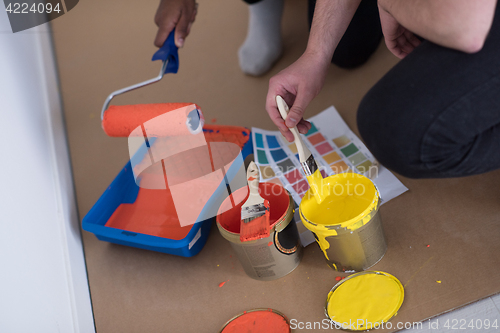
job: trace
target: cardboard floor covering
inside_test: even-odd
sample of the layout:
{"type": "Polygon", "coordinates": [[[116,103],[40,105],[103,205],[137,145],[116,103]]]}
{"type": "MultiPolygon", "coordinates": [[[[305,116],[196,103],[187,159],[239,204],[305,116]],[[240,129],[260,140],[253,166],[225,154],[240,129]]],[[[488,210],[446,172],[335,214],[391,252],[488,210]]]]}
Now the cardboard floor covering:
{"type": "MultiPolygon", "coordinates": [[[[286,277],[270,282],[255,281],[247,277],[231,248],[214,226],[204,249],[195,258],[184,258],[100,242],[91,234],[83,232],[84,243],[96,328],[99,333],[118,332],[217,332],[226,321],[242,311],[254,308],[275,308],[298,322],[319,322],[324,319],[324,304],[328,292],[336,282],[335,277],[341,275],[328,268],[316,243],[307,247],[302,262],[297,269],[286,277]]],[[[393,322],[416,322],[500,292],[500,171],[468,178],[440,180],[412,180],[400,177],[410,191],[384,205],[380,210],[388,241],[386,256],[373,268],[394,274],[405,286],[406,300],[393,322]]],[[[100,127],[100,110],[107,95],[115,90],[157,76],[161,63],[149,61],[156,49],[153,44],[156,28],[153,20],[158,2],[106,0],[82,0],[73,10],[52,22],[80,217],[85,215],[128,160],[127,138],[108,138],[100,127]]],[[[245,37],[247,25],[247,6],[240,0],[200,0],[197,18],[184,48],[180,50],[180,69],[177,75],[167,74],[161,82],[116,98],[112,103],[125,104],[168,102],[192,102],[200,104],[208,123],[275,129],[264,109],[268,79],[293,61],[305,50],[308,33],[306,0],[286,0],[283,20],[284,56],[268,75],[258,78],[244,76],[238,67],[237,50],[245,37]]],[[[342,70],[331,65],[324,89],[306,111],[309,117],[333,104],[356,133],[355,114],[361,98],[375,82],[398,61],[382,44],[366,65],[354,70],[342,70]]]]}

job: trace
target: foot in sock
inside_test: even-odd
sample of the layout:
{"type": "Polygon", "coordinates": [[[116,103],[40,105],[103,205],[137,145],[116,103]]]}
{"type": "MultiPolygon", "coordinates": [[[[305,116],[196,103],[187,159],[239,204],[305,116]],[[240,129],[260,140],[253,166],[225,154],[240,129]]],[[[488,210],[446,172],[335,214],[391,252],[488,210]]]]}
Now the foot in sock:
{"type": "Polygon", "coordinates": [[[280,57],[282,53],[281,26],[281,18],[283,11],[283,0],[262,0],[262,1],[249,5],[249,26],[247,36],[245,41],[238,51],[239,61],[240,67],[244,73],[254,76],[259,76],[264,74],[271,69],[274,64],[280,57]]]}

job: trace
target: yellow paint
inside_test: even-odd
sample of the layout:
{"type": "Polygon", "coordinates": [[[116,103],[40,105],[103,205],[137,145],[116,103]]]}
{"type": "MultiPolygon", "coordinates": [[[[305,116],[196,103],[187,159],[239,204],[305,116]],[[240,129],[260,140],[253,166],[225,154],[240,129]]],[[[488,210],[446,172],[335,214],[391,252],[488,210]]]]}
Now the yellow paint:
{"type": "Polygon", "coordinates": [[[311,189],[308,192],[310,191],[313,195],[317,203],[317,204],[321,204],[325,199],[328,193],[324,193],[323,189],[326,188],[322,185],[324,184],[324,180],[321,174],[319,169],[317,169],[313,174],[307,177],[307,180],[311,189]]]}
{"type": "MultiPolygon", "coordinates": [[[[301,219],[305,227],[313,232],[317,237],[319,245],[328,260],[326,251],[331,246],[325,238],[338,235],[337,230],[339,229],[356,230],[369,222],[372,216],[370,213],[377,209],[379,201],[379,193],[371,180],[364,176],[359,174],[349,172],[331,176],[325,179],[321,178],[321,182],[316,186],[322,186],[318,193],[324,198],[319,203],[313,185],[303,198],[300,205],[301,219]]],[[[321,177],[319,170],[314,174],[319,173],[319,177],[321,177]]],[[[318,181],[317,176],[313,181],[318,181]]]]}
{"type": "MultiPolygon", "coordinates": [[[[328,261],[329,259],[329,257],[327,253],[327,250],[330,246],[329,242],[327,241],[325,236],[319,235],[317,235],[318,243],[325,256],[328,261]]],[[[335,232],[334,230],[333,232],[335,232]]]]}
{"type": "Polygon", "coordinates": [[[439,280],[435,281],[439,284],[441,284],[443,282],[439,280]]]}
{"type": "Polygon", "coordinates": [[[351,173],[343,173],[322,179],[321,189],[320,193],[324,198],[320,204],[311,198],[310,189],[304,197],[301,203],[301,209],[305,217],[316,224],[325,225],[335,225],[353,230],[358,228],[359,220],[377,206],[378,200],[378,193],[373,183],[366,177],[359,174],[351,173]],[[356,227],[352,228],[354,224],[356,227]]]}
{"type": "Polygon", "coordinates": [[[404,289],[400,282],[393,276],[387,273],[374,271],[369,271],[352,275],[336,285],[328,295],[327,304],[327,314],[332,320],[345,328],[353,330],[365,330],[375,328],[383,322],[387,322],[396,314],[403,302],[404,296],[404,289]]]}

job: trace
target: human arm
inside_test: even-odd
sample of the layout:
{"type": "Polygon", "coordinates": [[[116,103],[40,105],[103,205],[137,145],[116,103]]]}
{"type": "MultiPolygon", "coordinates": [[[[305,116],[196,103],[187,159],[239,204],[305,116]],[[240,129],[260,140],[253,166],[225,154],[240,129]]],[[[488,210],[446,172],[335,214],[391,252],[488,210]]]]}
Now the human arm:
{"type": "Polygon", "coordinates": [[[324,83],[327,69],[331,61],[334,52],[339,42],[346,30],[361,0],[318,0],[316,6],[306,51],[297,61],[270,79],[266,103],[266,109],[271,119],[288,141],[293,141],[293,134],[288,130],[296,125],[300,133],[306,133],[311,125],[303,119],[305,108],[320,91],[324,83]],[[285,124],[278,111],[275,99],[275,95],[281,95],[289,106],[291,104],[290,112],[285,124]]]}
{"type": "Polygon", "coordinates": [[[384,26],[384,15],[392,17],[404,28],[436,44],[468,53],[478,52],[482,48],[492,24],[497,0],[378,0],[382,26],[387,43],[387,31],[392,29],[384,26]]]}
{"type": "Polygon", "coordinates": [[[158,31],[154,43],[157,47],[161,47],[172,30],[176,27],[175,36],[175,42],[178,47],[183,47],[185,39],[190,32],[191,27],[195,19],[197,12],[197,3],[193,0],[161,0],[155,16],[155,22],[158,27],[158,31]]]}

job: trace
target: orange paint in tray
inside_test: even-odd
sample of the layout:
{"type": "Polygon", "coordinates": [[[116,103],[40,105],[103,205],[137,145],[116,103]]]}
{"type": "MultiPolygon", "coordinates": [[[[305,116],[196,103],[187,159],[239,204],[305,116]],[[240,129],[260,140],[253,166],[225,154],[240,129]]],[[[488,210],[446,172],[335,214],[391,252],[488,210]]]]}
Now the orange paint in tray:
{"type": "MultiPolygon", "coordinates": [[[[176,240],[180,240],[186,237],[194,225],[181,226],[170,190],[167,184],[166,189],[154,189],[140,188],[136,199],[134,203],[123,203],[114,212],[105,225],[109,227],[115,228],[132,232],[176,240]]],[[[242,127],[207,125],[204,128],[204,134],[207,144],[215,142],[230,142],[235,144],[241,149],[248,140],[250,132],[248,129],[242,127]],[[242,134],[246,132],[246,136],[242,134]]],[[[207,156],[206,163],[209,166],[217,166],[220,156],[214,157],[211,151],[207,156]]],[[[184,156],[182,160],[190,162],[196,158],[197,151],[191,150],[193,156],[190,156],[188,151],[184,156]]],[[[225,161],[234,158],[234,156],[226,156],[225,161]]]]}
{"type": "Polygon", "coordinates": [[[205,207],[209,209],[211,204],[218,207],[217,201],[225,189],[221,186],[226,179],[230,180],[236,175],[238,168],[243,168],[243,160],[251,149],[244,147],[250,137],[250,131],[242,127],[206,125],[201,135],[203,145],[195,149],[185,151],[181,149],[180,154],[169,157],[158,157],[153,149],[154,142],[163,138],[147,141],[125,166],[82,220],[82,229],[94,233],[99,240],[129,246],[187,257],[197,254],[205,244],[212,224],[210,213],[200,213],[205,207]],[[205,199],[193,200],[193,193],[183,193],[184,182],[192,180],[196,184],[192,188],[203,194],[205,199]],[[218,173],[224,174],[210,181],[211,188],[199,182],[199,177],[218,173]],[[142,177],[145,173],[154,185],[162,183],[163,187],[156,188],[144,186],[142,177]],[[153,164],[140,164],[153,155],[153,164]],[[138,167],[146,166],[140,173],[136,173],[138,167]],[[132,160],[139,155],[138,164],[132,160]],[[203,149],[203,158],[198,157],[203,149]],[[179,204],[186,206],[179,210],[179,204]]]}

